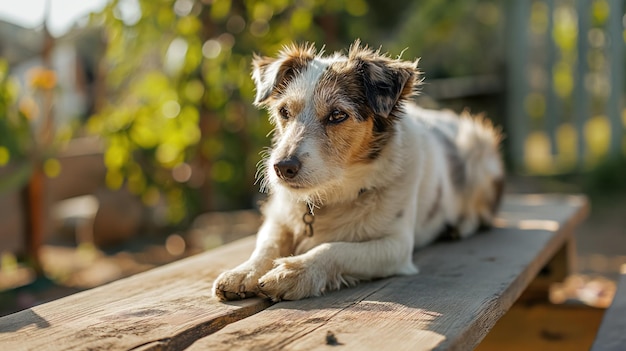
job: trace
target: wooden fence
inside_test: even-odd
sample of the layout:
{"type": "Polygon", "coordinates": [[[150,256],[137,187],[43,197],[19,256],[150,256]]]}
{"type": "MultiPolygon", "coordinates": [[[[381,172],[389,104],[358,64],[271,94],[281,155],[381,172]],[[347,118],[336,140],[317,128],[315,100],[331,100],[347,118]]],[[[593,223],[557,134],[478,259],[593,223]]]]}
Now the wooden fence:
{"type": "Polygon", "coordinates": [[[507,86],[508,126],[507,135],[514,169],[541,174],[560,173],[584,169],[597,163],[604,158],[625,154],[626,142],[624,135],[626,116],[624,109],[624,49],[626,37],[626,19],[623,0],[517,0],[507,2],[507,86]]]}

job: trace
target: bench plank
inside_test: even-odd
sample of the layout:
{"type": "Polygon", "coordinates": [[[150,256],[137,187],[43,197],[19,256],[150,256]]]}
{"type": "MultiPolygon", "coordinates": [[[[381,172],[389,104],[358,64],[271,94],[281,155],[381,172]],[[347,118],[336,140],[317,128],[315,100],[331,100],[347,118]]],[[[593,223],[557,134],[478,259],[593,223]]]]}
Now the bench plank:
{"type": "Polygon", "coordinates": [[[623,351],[626,347],[626,265],[622,265],[621,275],[617,290],[613,301],[611,305],[605,313],[596,338],[590,351],[623,351]]]}
{"type": "Polygon", "coordinates": [[[210,297],[211,281],[222,271],[246,260],[255,245],[253,236],[206,253],[94,289],[0,318],[0,350],[76,350],[80,349],[161,350],[205,349],[312,349],[326,346],[328,330],[335,334],[328,341],[348,345],[352,349],[445,349],[466,349],[477,344],[498,319],[511,305],[542,267],[571,237],[572,228],[585,216],[587,208],[584,198],[567,196],[507,196],[496,229],[460,242],[440,243],[416,252],[415,259],[421,270],[419,275],[378,280],[316,298],[293,302],[282,302],[270,307],[270,301],[258,298],[230,303],[220,303],[210,297]]]}
{"type": "Polygon", "coordinates": [[[0,319],[0,350],[30,350],[167,349],[182,349],[200,337],[211,333],[227,324],[255,313],[269,306],[269,301],[258,298],[226,304],[218,302],[211,297],[211,282],[222,270],[230,268],[245,260],[254,247],[254,237],[249,238],[214,250],[210,255],[199,255],[97,288],[80,293],[4,317],[0,319]]]}
{"type": "Polygon", "coordinates": [[[459,242],[440,243],[417,252],[414,258],[420,269],[419,275],[386,279],[363,284],[321,297],[292,302],[281,302],[255,315],[232,324],[193,344],[188,350],[248,350],[312,350],[326,348],[328,344],[344,345],[351,349],[430,350],[434,349],[465,350],[475,347],[497,321],[510,307],[546,263],[572,236],[572,227],[586,215],[587,205],[582,197],[549,197],[520,196],[507,198],[496,229],[459,242]]]}

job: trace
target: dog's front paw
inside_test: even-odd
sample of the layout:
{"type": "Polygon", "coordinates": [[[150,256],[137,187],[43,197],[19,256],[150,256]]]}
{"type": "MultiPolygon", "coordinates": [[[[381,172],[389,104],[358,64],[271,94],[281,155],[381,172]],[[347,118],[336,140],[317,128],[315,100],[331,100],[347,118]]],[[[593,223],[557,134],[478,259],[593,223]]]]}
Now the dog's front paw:
{"type": "Polygon", "coordinates": [[[326,276],[325,272],[314,265],[298,257],[290,257],[276,260],[274,268],[259,279],[259,288],[260,292],[272,299],[275,302],[283,300],[296,300],[312,296],[318,296],[322,294],[326,285],[326,276]]]}
{"type": "Polygon", "coordinates": [[[258,292],[258,279],[264,272],[251,266],[245,265],[236,268],[232,270],[226,271],[219,275],[215,281],[213,287],[213,292],[215,297],[222,301],[229,300],[237,300],[255,296],[258,292]]]}

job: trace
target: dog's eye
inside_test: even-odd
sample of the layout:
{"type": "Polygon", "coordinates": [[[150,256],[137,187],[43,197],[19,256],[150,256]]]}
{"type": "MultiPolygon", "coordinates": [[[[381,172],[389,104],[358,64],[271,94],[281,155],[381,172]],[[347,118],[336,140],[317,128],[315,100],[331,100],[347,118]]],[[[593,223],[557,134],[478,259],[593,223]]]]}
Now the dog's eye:
{"type": "Polygon", "coordinates": [[[289,119],[290,115],[288,109],[284,106],[280,108],[279,111],[280,116],[284,119],[289,119]]]}
{"type": "Polygon", "coordinates": [[[329,115],[327,119],[329,123],[337,124],[338,123],[342,122],[347,119],[348,115],[344,112],[340,110],[336,109],[329,114],[329,115]]]}

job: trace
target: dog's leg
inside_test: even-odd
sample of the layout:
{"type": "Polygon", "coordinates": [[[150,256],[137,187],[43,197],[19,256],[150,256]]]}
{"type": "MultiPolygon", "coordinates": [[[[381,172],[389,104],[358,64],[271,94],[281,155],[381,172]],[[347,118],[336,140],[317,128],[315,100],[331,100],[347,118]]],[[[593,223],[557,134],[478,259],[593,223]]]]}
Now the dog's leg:
{"type": "Polygon", "coordinates": [[[259,278],[269,271],[273,266],[273,262],[275,259],[289,254],[292,249],[291,237],[285,230],[285,229],[270,219],[267,219],[260,228],[257,237],[256,247],[250,258],[245,262],[233,269],[220,274],[215,281],[213,287],[214,296],[221,300],[235,300],[255,296],[258,292],[258,284],[259,278]]]}
{"type": "Polygon", "coordinates": [[[397,235],[365,242],[335,242],[322,244],[301,255],[277,259],[273,269],[259,279],[259,285],[261,292],[275,301],[286,300],[296,300],[311,296],[317,296],[328,290],[334,290],[339,289],[341,285],[351,285],[362,279],[369,279],[389,276],[397,274],[413,274],[418,272],[412,261],[412,235],[397,235]]]}

